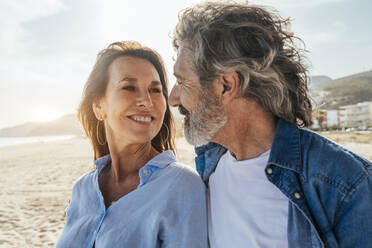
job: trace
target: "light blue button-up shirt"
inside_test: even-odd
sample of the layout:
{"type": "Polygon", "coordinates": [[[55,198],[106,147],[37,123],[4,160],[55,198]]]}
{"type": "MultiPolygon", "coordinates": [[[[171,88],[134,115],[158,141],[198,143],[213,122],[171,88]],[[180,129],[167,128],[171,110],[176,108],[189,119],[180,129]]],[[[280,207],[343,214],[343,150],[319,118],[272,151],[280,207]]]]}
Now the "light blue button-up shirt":
{"type": "Polygon", "coordinates": [[[180,248],[184,247],[201,248],[207,247],[207,225],[205,187],[201,179],[192,169],[177,162],[172,151],[168,150],[156,156],[139,170],[140,183],[137,189],[125,195],[106,209],[103,197],[99,188],[98,176],[102,169],[111,163],[111,159],[109,155],[103,157],[95,161],[97,169],[82,176],[74,185],[71,198],[71,202],[66,212],[66,224],[56,248],[92,247],[94,243],[96,248],[105,247],[127,247],[134,248],[171,247],[180,248]]]}

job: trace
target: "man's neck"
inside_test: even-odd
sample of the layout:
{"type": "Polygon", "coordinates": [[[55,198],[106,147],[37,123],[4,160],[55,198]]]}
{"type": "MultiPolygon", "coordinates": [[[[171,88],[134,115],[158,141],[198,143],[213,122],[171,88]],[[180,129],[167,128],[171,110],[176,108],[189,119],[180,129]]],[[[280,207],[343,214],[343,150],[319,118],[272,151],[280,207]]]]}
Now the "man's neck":
{"type": "Polygon", "coordinates": [[[271,148],[275,133],[276,125],[276,119],[270,114],[266,112],[256,103],[251,101],[247,102],[246,100],[240,100],[232,104],[226,112],[228,113],[228,121],[218,132],[212,140],[212,141],[226,147],[235,156],[238,161],[254,158],[259,156],[271,148]]]}

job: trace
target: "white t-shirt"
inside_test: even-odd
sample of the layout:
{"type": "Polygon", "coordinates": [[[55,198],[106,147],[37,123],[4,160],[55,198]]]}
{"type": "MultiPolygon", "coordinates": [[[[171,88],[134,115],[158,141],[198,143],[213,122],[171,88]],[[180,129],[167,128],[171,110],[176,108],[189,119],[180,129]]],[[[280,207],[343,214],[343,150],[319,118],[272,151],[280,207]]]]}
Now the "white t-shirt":
{"type": "Polygon", "coordinates": [[[248,248],[264,247],[273,248],[284,248],[288,247],[287,231],[288,209],[288,200],[280,190],[268,180],[265,174],[265,170],[270,152],[270,150],[255,158],[242,161],[237,161],[228,150],[221,158],[214,173],[210,176],[209,183],[209,200],[208,204],[209,216],[208,224],[209,228],[209,237],[211,248],[248,248]]]}

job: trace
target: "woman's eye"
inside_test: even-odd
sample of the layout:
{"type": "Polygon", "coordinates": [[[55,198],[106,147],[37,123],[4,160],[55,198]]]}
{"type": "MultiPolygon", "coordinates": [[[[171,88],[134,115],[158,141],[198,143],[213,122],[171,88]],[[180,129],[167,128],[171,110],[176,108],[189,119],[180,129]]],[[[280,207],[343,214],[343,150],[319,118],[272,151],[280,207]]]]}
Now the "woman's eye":
{"type": "Polygon", "coordinates": [[[153,88],[149,91],[151,92],[156,93],[161,93],[161,89],[157,88],[153,88]]]}
{"type": "Polygon", "coordinates": [[[126,86],[121,88],[124,90],[133,91],[135,91],[135,87],[133,86],[126,86]]]}

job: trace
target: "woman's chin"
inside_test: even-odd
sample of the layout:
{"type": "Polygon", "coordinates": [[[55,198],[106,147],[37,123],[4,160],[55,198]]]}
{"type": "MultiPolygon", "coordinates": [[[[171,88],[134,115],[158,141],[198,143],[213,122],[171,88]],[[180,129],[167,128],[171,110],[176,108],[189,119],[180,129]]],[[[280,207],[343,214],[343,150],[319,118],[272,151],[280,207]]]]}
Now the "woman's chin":
{"type": "Polygon", "coordinates": [[[134,137],[132,138],[134,139],[132,139],[134,143],[142,144],[147,143],[151,143],[151,140],[154,138],[150,135],[138,135],[134,137]]]}

